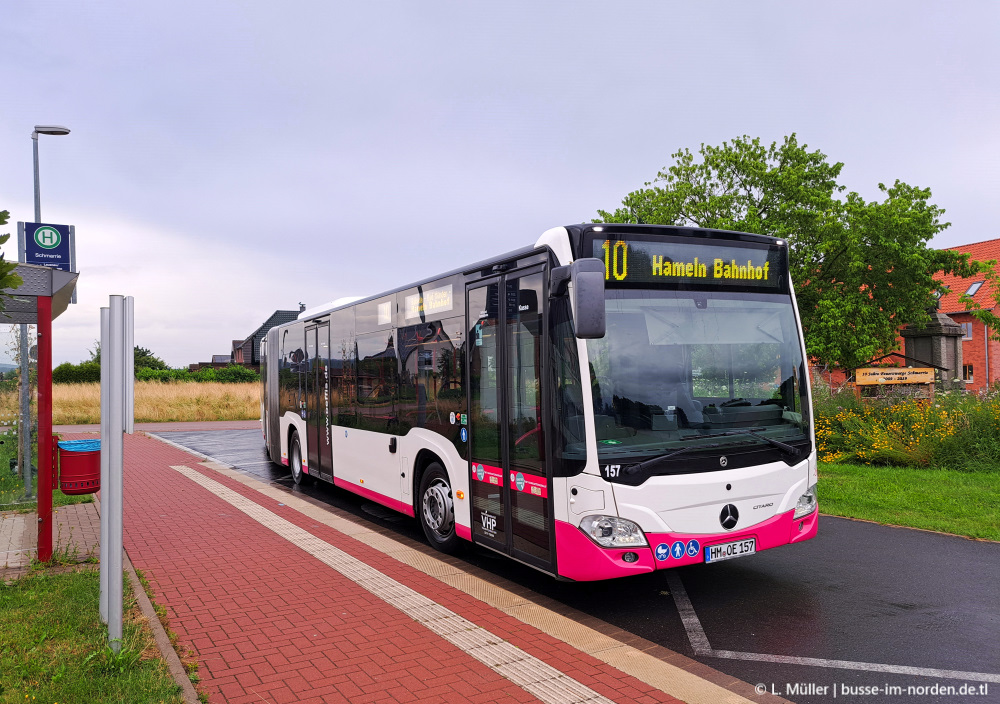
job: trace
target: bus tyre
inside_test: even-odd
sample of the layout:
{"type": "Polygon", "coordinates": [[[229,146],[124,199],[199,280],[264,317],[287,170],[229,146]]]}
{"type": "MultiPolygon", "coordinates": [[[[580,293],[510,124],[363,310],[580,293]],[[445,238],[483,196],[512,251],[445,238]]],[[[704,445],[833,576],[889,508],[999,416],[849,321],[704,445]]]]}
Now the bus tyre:
{"type": "Polygon", "coordinates": [[[289,464],[293,481],[297,485],[301,484],[303,478],[301,450],[297,432],[293,432],[290,440],[289,455],[289,464]]]}
{"type": "Polygon", "coordinates": [[[434,462],[427,466],[422,476],[418,493],[419,501],[417,511],[422,528],[430,544],[439,551],[449,554],[455,553],[460,548],[460,541],[455,530],[454,507],[452,489],[449,483],[447,474],[441,464],[434,462]]]}

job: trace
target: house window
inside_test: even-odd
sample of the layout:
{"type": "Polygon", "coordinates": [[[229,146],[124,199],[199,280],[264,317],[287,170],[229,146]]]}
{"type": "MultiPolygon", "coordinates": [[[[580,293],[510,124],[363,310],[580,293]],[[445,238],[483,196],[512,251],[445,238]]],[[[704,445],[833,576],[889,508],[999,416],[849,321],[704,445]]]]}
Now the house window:
{"type": "Polygon", "coordinates": [[[967,365],[963,365],[963,380],[969,382],[973,382],[973,367],[972,363],[967,365]]]}
{"type": "Polygon", "coordinates": [[[971,321],[966,323],[960,323],[963,331],[963,340],[972,340],[972,325],[971,321]]]}
{"type": "Polygon", "coordinates": [[[973,296],[977,293],[984,282],[983,281],[979,281],[971,284],[967,291],[966,291],[964,295],[969,296],[973,296]]]}

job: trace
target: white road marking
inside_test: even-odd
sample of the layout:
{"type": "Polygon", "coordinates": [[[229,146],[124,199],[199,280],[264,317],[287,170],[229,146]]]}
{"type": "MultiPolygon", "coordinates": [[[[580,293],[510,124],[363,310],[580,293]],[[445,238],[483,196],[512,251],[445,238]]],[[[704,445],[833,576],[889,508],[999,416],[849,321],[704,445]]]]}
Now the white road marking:
{"type": "Polygon", "coordinates": [[[264,526],[321,561],[382,600],[398,609],[496,672],[541,700],[553,704],[614,704],[611,700],[531,655],[359,560],[199,472],[184,466],[171,467],[264,526]]]}
{"type": "Polygon", "coordinates": [[[696,654],[701,655],[709,655],[713,652],[706,634],[678,575],[672,570],[666,570],[666,580],[691,644],[696,654]]]}
{"type": "Polygon", "coordinates": [[[667,570],[666,579],[692,647],[698,656],[796,665],[911,675],[947,679],[958,679],[994,683],[1000,683],[1000,674],[959,671],[862,662],[803,657],[775,655],[723,650],[716,650],[712,648],[680,578],[673,570],[667,570]]]}

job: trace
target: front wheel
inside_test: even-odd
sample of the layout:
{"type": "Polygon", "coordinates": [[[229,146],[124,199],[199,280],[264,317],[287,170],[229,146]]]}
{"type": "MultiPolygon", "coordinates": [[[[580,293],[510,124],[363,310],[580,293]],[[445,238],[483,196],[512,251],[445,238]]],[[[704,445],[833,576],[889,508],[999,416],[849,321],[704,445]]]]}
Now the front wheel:
{"type": "Polygon", "coordinates": [[[297,485],[302,483],[303,476],[300,443],[298,437],[297,432],[293,432],[290,440],[289,457],[290,466],[293,482],[297,485]]]}
{"type": "Polygon", "coordinates": [[[460,548],[460,541],[455,530],[454,506],[452,491],[446,471],[439,463],[435,462],[427,467],[420,481],[418,513],[422,528],[430,544],[439,551],[449,554],[455,553],[460,548]]]}

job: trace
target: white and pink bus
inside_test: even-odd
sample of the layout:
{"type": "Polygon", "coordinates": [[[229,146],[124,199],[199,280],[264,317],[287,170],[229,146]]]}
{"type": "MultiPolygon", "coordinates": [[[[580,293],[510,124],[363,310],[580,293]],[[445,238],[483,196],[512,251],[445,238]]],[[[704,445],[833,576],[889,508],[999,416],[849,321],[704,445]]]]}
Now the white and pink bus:
{"type": "Polygon", "coordinates": [[[297,321],[270,329],[262,345],[262,426],[269,457],[289,467],[294,481],[323,480],[418,519],[431,546],[449,553],[469,541],[566,580],[599,580],[739,557],[812,538],[817,531],[817,465],[804,346],[783,240],[745,233],[639,225],[593,224],[551,228],[532,246],[369,298],[302,313],[297,321]]]}

